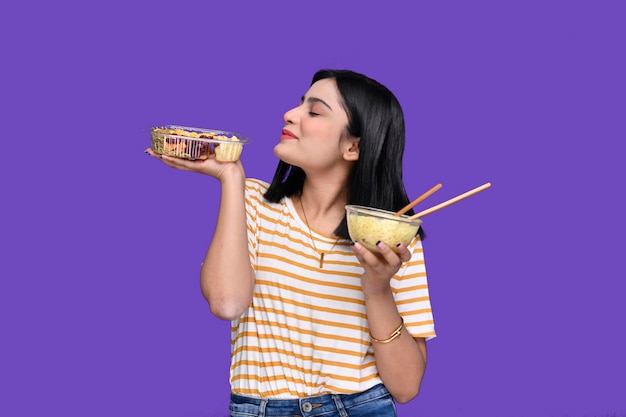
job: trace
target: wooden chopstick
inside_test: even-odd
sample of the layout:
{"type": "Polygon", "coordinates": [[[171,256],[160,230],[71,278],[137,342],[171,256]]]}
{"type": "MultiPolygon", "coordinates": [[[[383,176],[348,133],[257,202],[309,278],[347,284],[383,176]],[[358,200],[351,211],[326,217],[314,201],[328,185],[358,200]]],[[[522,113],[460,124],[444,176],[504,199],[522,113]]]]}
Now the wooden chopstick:
{"type": "Polygon", "coordinates": [[[443,202],[439,204],[428,209],[422,211],[410,217],[409,219],[412,220],[425,216],[457,202],[486,189],[490,187],[492,183],[487,183],[482,185],[464,193],[458,196],[443,202]]]}
{"type": "Polygon", "coordinates": [[[439,183],[418,197],[393,215],[396,217],[400,216],[413,207],[431,195],[442,187],[442,183],[439,183]]]}

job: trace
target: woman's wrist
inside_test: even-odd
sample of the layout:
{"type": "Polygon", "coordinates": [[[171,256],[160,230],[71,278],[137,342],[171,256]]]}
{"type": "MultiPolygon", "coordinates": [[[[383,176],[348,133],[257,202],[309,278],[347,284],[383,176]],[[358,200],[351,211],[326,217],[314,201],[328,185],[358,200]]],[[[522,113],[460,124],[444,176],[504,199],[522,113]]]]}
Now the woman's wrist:
{"type": "Polygon", "coordinates": [[[379,280],[372,280],[368,279],[364,274],[361,280],[361,287],[363,292],[366,299],[382,299],[380,300],[388,299],[389,297],[393,298],[391,288],[388,282],[376,282],[379,280]]]}
{"type": "Polygon", "coordinates": [[[386,288],[380,288],[375,291],[368,292],[364,292],[367,313],[370,331],[370,335],[374,341],[381,341],[384,345],[390,337],[393,340],[398,337],[403,327],[403,321],[401,316],[398,311],[391,288],[387,285],[386,288]]]}
{"type": "Polygon", "coordinates": [[[375,342],[382,344],[386,344],[391,342],[400,336],[403,328],[404,328],[404,321],[402,317],[400,317],[400,325],[391,332],[389,336],[382,339],[375,338],[370,331],[370,338],[375,342]]]}
{"type": "Polygon", "coordinates": [[[229,163],[221,172],[217,178],[222,185],[236,184],[240,185],[245,183],[245,173],[240,163],[229,163]]]}

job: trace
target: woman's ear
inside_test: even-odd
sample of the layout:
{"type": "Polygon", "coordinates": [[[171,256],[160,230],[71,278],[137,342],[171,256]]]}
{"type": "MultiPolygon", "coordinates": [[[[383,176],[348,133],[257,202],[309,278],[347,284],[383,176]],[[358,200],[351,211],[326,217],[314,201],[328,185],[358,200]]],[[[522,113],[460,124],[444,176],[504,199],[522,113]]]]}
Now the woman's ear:
{"type": "Polygon", "coordinates": [[[358,160],[359,156],[359,146],[360,138],[348,138],[346,142],[346,146],[344,149],[343,156],[346,161],[354,161],[358,160]]]}

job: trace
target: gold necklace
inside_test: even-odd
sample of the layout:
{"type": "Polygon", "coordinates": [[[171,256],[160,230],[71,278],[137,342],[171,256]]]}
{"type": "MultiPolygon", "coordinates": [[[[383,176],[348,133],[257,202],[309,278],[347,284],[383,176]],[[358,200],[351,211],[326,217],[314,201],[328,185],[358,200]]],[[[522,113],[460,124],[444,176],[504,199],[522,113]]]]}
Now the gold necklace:
{"type": "Polygon", "coordinates": [[[312,236],[312,231],[309,225],[309,223],[304,208],[301,197],[299,199],[300,204],[303,214],[305,222],[309,231],[309,237],[312,243],[314,250],[320,255],[319,264],[319,268],[322,269],[323,267],[325,254],[331,252],[338,242],[340,238],[337,238],[332,246],[328,252],[323,252],[318,250],[315,244],[315,242],[312,236]]]}

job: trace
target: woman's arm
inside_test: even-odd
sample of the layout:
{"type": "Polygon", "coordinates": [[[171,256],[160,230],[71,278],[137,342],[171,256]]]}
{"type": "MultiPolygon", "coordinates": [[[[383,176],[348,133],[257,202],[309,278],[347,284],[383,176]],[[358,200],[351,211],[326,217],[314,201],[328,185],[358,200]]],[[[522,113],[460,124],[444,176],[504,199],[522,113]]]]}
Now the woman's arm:
{"type": "MultiPolygon", "coordinates": [[[[354,246],[354,252],[364,268],[364,273],[361,280],[364,294],[369,327],[372,338],[385,341],[403,322],[397,308],[390,285],[391,278],[399,269],[403,261],[408,261],[411,255],[405,246],[400,246],[398,256],[383,243],[379,244],[380,257],[374,254],[356,242],[354,246]]],[[[426,344],[423,338],[413,338],[402,325],[400,335],[387,343],[372,341],[379,375],[392,396],[400,403],[406,403],[418,395],[422,379],[425,373],[427,358],[426,344]]]]}
{"type": "Polygon", "coordinates": [[[221,193],[219,212],[213,237],[201,269],[201,287],[203,295],[207,300],[214,315],[225,320],[233,320],[241,316],[250,303],[252,298],[254,286],[254,274],[249,258],[246,216],[244,194],[245,176],[242,170],[229,169],[220,177],[221,193]]]}
{"type": "Polygon", "coordinates": [[[147,153],[173,168],[204,174],[218,179],[221,189],[219,212],[213,237],[201,268],[200,281],[202,294],[208,302],[213,314],[224,320],[232,320],[240,317],[251,301],[254,287],[254,274],[249,257],[245,203],[245,173],[241,162],[218,162],[212,157],[206,160],[191,161],[157,154],[148,148],[147,153]]]}

